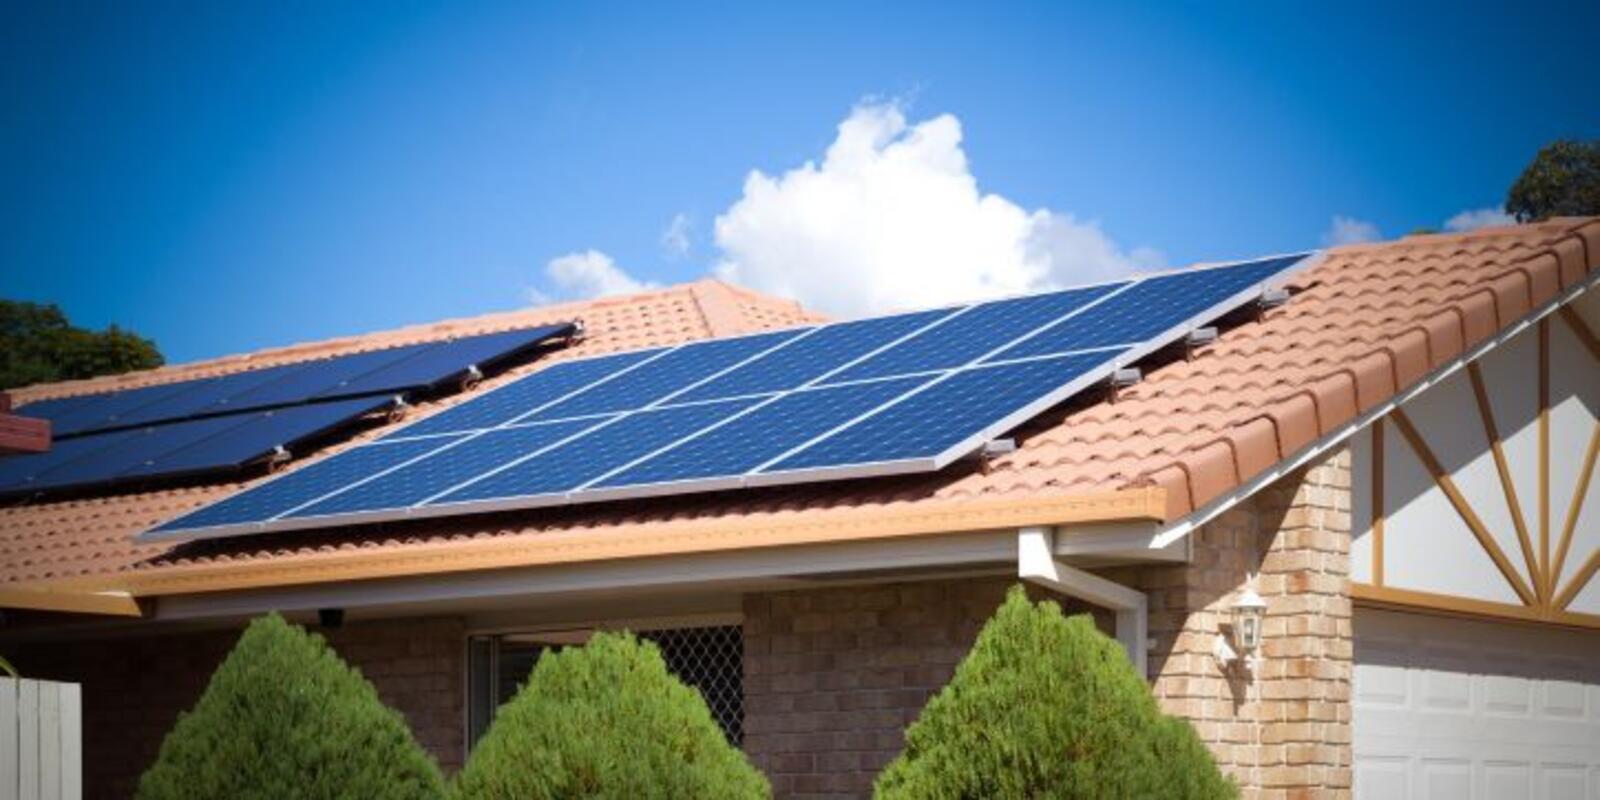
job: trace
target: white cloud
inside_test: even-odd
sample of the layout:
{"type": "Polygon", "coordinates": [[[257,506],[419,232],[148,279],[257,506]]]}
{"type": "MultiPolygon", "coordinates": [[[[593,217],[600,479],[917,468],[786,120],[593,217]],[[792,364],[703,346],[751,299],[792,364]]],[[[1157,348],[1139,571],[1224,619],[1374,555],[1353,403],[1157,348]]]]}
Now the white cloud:
{"type": "Polygon", "coordinates": [[[1500,226],[1515,224],[1515,219],[1499,208],[1491,207],[1481,208],[1461,211],[1448,219],[1443,225],[1446,230],[1454,232],[1463,232],[1475,230],[1480,228],[1500,226]]]}
{"type": "Polygon", "coordinates": [[[981,192],[966,160],[960,121],[949,113],[910,125],[898,103],[868,103],[857,107],[841,124],[821,163],[809,162],[775,177],[756,170],[747,175],[743,196],[714,221],[714,236],[723,258],[714,270],[720,277],[762,291],[792,297],[821,310],[845,316],[1037,290],[1104,279],[1162,263],[1160,253],[1145,248],[1125,252],[1101,230],[1097,222],[1045,209],[1028,211],[1003,196],[981,192]]]}
{"type": "Polygon", "coordinates": [[[529,299],[538,305],[557,299],[591,298],[640,292],[654,287],[658,284],[637,280],[615,264],[610,255],[591,249],[586,251],[570,253],[553,259],[546,264],[545,272],[556,291],[551,295],[537,289],[529,290],[529,299]]]}
{"type": "Polygon", "coordinates": [[[1372,222],[1336,214],[1332,220],[1331,227],[1321,236],[1324,246],[1338,246],[1380,240],[1382,236],[1377,226],[1372,222]]]}
{"type": "Polygon", "coordinates": [[[668,258],[675,260],[687,256],[692,246],[693,222],[685,213],[680,212],[675,215],[661,234],[660,241],[662,249],[668,258]]]}

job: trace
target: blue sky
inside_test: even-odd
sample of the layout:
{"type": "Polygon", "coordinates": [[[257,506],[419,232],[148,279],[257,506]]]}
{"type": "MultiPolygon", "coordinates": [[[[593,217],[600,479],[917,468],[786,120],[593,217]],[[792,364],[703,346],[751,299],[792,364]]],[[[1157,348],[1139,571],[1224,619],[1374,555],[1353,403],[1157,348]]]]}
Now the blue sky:
{"type": "Polygon", "coordinates": [[[1553,138],[1600,136],[1596,59],[1588,53],[1600,6],[1337,4],[1188,5],[1177,8],[1051,3],[915,4],[311,3],[64,3],[0,4],[0,296],[58,303],[82,325],[122,324],[151,336],[176,361],[525,305],[624,286],[690,280],[711,270],[845,314],[878,309],[903,286],[930,284],[949,294],[1097,279],[1109,271],[1318,247],[1341,215],[1362,235],[1394,236],[1504,201],[1504,191],[1539,145],[1553,138]],[[917,282],[918,230],[949,231],[930,247],[1001,267],[917,282]],[[862,138],[858,160],[827,158],[849,120],[862,138]],[[839,285],[829,263],[849,278],[891,261],[874,283],[839,285]],[[767,182],[763,196],[750,195],[753,169],[767,182]]]}

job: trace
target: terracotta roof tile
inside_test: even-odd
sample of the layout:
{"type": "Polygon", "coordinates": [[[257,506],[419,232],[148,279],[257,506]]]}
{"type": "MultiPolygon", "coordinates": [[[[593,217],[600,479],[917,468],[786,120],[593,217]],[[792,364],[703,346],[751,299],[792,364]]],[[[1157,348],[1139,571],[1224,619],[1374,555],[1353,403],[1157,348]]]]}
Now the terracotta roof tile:
{"type": "MultiPolygon", "coordinates": [[[[329,531],[295,532],[181,545],[133,545],[131,534],[233,490],[230,485],[0,509],[0,581],[41,579],[188,564],[315,560],[321,553],[395,550],[498,537],[539,537],[665,521],[736,517],[757,524],[830,508],[899,508],[932,501],[1082,494],[1150,484],[1167,488],[1169,518],[1182,516],[1342,426],[1600,267],[1600,220],[1562,219],[1542,223],[1339,248],[1292,282],[1293,297],[1286,305],[1225,329],[1217,342],[1191,358],[1148,364],[1146,379],[1109,401],[1088,397],[1046,413],[1018,430],[1018,451],[992,461],[986,471],[961,463],[936,474],[422,521],[329,531]]],[[[794,324],[817,319],[797,306],[712,280],[641,295],[422,326],[373,336],[310,344],[121,378],[26,389],[18,397],[35,398],[187,377],[437,336],[583,316],[591,339],[563,358],[794,324]]]]}

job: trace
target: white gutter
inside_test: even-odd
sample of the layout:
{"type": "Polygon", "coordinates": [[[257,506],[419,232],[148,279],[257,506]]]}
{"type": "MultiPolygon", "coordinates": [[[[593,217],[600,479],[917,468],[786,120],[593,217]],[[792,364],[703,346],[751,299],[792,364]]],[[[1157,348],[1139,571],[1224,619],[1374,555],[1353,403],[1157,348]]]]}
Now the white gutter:
{"type": "Polygon", "coordinates": [[[1148,601],[1145,594],[1071,566],[1058,560],[1055,553],[1055,528],[1038,526],[1021,528],[1018,533],[1018,575],[1021,579],[1114,611],[1116,620],[1116,637],[1123,646],[1140,677],[1148,677],[1148,601]]]}

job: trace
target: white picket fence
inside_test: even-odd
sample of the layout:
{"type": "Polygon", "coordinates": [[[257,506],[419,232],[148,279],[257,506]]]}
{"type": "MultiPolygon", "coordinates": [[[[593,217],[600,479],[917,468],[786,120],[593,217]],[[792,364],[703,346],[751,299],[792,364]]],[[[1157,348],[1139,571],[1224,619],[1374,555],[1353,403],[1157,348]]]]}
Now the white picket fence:
{"type": "Polygon", "coordinates": [[[0,800],[79,800],[82,796],[81,695],[80,685],[23,679],[0,678],[0,800]]]}

